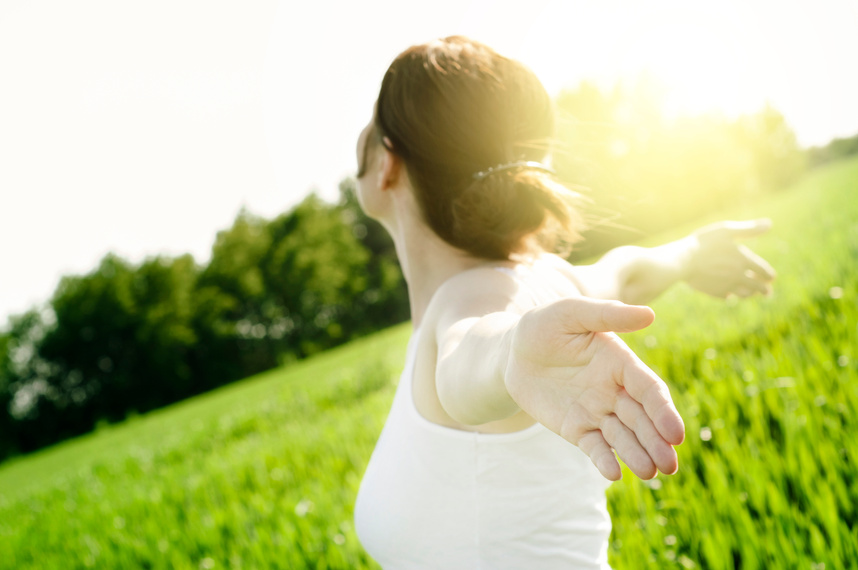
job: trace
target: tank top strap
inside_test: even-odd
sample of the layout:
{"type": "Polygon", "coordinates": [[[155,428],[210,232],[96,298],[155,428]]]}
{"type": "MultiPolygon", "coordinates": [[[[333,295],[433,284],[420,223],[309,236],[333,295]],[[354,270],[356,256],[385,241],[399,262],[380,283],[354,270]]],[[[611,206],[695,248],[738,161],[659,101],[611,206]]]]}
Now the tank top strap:
{"type": "Polygon", "coordinates": [[[503,266],[493,266],[493,269],[500,272],[508,275],[514,279],[519,280],[519,276],[515,270],[511,268],[503,266]]]}

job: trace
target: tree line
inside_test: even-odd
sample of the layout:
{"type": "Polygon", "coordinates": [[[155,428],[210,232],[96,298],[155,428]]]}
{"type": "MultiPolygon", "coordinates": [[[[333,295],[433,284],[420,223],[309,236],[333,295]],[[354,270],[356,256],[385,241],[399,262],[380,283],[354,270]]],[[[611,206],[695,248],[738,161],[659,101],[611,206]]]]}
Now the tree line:
{"type": "MultiPolygon", "coordinates": [[[[90,274],[64,277],[46,306],[12,317],[0,337],[0,460],[90,431],[100,422],[115,422],[135,413],[142,413],[294,360],[302,358],[408,319],[407,293],[392,243],[382,227],[362,214],[355,197],[353,178],[342,181],[340,202],[331,205],[312,194],[288,212],[269,221],[242,210],[231,227],[217,234],[208,263],[200,266],[190,255],[151,258],[137,265],[108,254],[90,274]]],[[[606,91],[586,83],[557,97],[559,128],[554,149],[554,166],[560,178],[583,191],[593,223],[570,258],[576,261],[732,204],[783,188],[811,165],[858,150],[853,141],[837,142],[833,148],[802,151],[784,117],[771,107],[732,120],[715,114],[667,118],[650,86],[643,82],[606,91]]]]}
{"type": "Polygon", "coordinates": [[[63,277],[48,305],[11,318],[6,332],[0,335],[0,458],[27,452],[91,430],[99,421],[116,422],[133,413],[142,413],[296,359],[300,359],[408,318],[407,294],[392,245],[383,228],[363,215],[354,196],[352,180],[342,183],[342,201],[331,205],[312,194],[287,213],[268,221],[242,210],[229,229],[217,233],[209,263],[200,267],[190,255],[151,258],[136,266],[114,255],[107,255],[90,274],[63,277]]]}
{"type": "Polygon", "coordinates": [[[617,245],[638,240],[676,225],[783,188],[798,178],[807,168],[807,152],[799,147],[794,133],[781,113],[769,105],[755,113],[729,118],[715,112],[671,117],[663,111],[659,85],[644,77],[634,83],[616,86],[609,91],[584,82],[577,89],[562,92],[557,99],[559,126],[555,163],[559,173],[566,181],[583,186],[583,195],[591,202],[590,215],[592,221],[585,245],[577,249],[577,258],[586,258],[617,245]]]}

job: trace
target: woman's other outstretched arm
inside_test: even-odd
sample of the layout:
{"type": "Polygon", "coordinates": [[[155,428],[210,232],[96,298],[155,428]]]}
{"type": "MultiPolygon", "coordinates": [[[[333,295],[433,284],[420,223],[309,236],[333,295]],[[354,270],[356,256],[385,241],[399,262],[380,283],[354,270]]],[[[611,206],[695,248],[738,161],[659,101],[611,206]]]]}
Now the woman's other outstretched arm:
{"type": "Polygon", "coordinates": [[[570,275],[587,296],[606,299],[614,299],[633,304],[646,304],[660,295],[676,282],[684,281],[694,288],[710,295],[723,298],[732,295],[747,297],[757,293],[768,294],[775,272],[768,263],[745,246],[738,244],[735,240],[756,236],[768,230],[771,224],[767,219],[741,222],[721,222],[707,226],[682,239],[652,248],[633,246],[623,246],[610,251],[594,264],[573,267],[570,275]]]}
{"type": "Polygon", "coordinates": [[[438,306],[443,308],[432,321],[437,343],[436,388],[445,411],[458,422],[474,425],[502,419],[521,410],[584,451],[606,479],[617,480],[622,474],[612,448],[637,476],[651,479],[658,470],[672,474],[677,468],[677,457],[673,446],[683,442],[684,426],[664,382],[638,358],[612,331],[626,332],[643,328],[651,324],[654,315],[649,308],[579,297],[563,299],[521,312],[511,295],[468,287],[467,277],[439,291],[438,306]]]}

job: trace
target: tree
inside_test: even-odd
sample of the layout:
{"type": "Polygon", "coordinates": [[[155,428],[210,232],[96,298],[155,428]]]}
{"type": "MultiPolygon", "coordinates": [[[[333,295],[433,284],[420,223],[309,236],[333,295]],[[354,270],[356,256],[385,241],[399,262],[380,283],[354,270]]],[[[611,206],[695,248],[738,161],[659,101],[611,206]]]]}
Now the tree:
{"type": "Polygon", "coordinates": [[[40,346],[53,321],[52,313],[47,310],[32,309],[26,313],[11,317],[9,329],[4,335],[2,351],[0,358],[0,384],[2,392],[0,399],[4,402],[2,421],[9,428],[3,430],[0,446],[0,458],[13,453],[30,451],[53,441],[50,434],[56,431],[54,418],[47,414],[41,414],[43,410],[52,408],[57,392],[52,382],[57,366],[40,354],[40,346]]]}
{"type": "Polygon", "coordinates": [[[12,383],[14,379],[11,368],[10,348],[13,338],[10,333],[0,333],[0,459],[13,454],[17,451],[16,439],[13,434],[14,422],[11,413],[11,408],[13,393],[12,383]]]}
{"type": "Polygon", "coordinates": [[[799,147],[796,136],[782,114],[771,106],[767,104],[760,112],[740,117],[735,126],[736,138],[750,152],[755,170],[760,191],[779,190],[797,179],[806,168],[806,157],[799,147]]]}
{"type": "Polygon", "coordinates": [[[366,266],[367,284],[365,289],[356,297],[348,314],[350,328],[357,334],[364,334],[408,320],[410,314],[407,288],[401,270],[393,241],[382,225],[365,215],[357,200],[355,179],[350,177],[342,180],[340,184],[340,199],[339,206],[344,223],[349,227],[352,233],[369,252],[369,259],[366,266]]]}
{"type": "Polygon", "coordinates": [[[592,201],[591,227],[585,234],[585,243],[578,248],[575,258],[590,257],[613,247],[694,219],[742,199],[781,188],[793,180],[804,168],[804,159],[792,131],[780,113],[769,106],[757,113],[731,120],[717,113],[667,118],[661,108],[659,86],[644,76],[638,82],[605,92],[591,84],[583,83],[577,89],[564,92],[556,99],[560,117],[555,167],[561,178],[570,183],[588,186],[586,194],[592,201]]]}
{"type": "Polygon", "coordinates": [[[824,146],[820,147],[813,147],[808,150],[808,161],[811,166],[817,166],[849,156],[858,155],[858,134],[851,137],[834,139],[824,146]]]}
{"type": "Polygon", "coordinates": [[[322,202],[316,195],[311,194],[290,212],[277,218],[269,224],[272,246],[263,264],[266,284],[274,304],[281,312],[277,317],[283,335],[297,351],[297,355],[303,357],[353,337],[353,331],[343,325],[357,298],[367,289],[369,253],[362,245],[343,221],[340,209],[322,202]]]}
{"type": "Polygon", "coordinates": [[[63,278],[50,303],[54,322],[34,345],[33,361],[39,374],[22,380],[33,386],[46,383],[33,410],[38,422],[33,431],[40,434],[39,439],[25,443],[28,447],[86,432],[99,420],[118,421],[132,411],[147,411],[211,387],[192,374],[188,359],[198,340],[194,330],[191,298],[198,270],[191,255],[174,258],[153,258],[136,267],[113,255],[107,255],[98,268],[88,275],[63,278]]]}
{"type": "Polygon", "coordinates": [[[223,375],[231,380],[268,369],[277,363],[278,353],[290,350],[266,331],[277,311],[273,309],[263,270],[264,261],[272,246],[269,222],[242,209],[237,216],[231,228],[217,233],[210,261],[202,271],[196,285],[195,300],[197,304],[195,327],[201,337],[198,360],[195,365],[202,374],[223,375]]]}

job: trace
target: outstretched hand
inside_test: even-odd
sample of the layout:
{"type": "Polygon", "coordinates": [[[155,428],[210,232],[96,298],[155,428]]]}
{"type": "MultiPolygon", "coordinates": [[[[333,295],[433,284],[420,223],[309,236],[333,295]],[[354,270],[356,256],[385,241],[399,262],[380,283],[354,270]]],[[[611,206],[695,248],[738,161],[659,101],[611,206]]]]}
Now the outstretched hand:
{"type": "Polygon", "coordinates": [[[679,468],[674,446],[684,441],[684,424],[671,399],[667,385],[634,354],[613,332],[627,332],[646,328],[654,319],[653,311],[647,307],[581,297],[563,299],[525,313],[517,324],[512,340],[504,378],[510,397],[529,415],[585,452],[604,477],[610,480],[621,479],[621,470],[612,449],[637,476],[646,479],[654,477],[658,470],[670,474],[679,468]]]}
{"type": "Polygon", "coordinates": [[[737,243],[736,240],[755,236],[768,231],[772,224],[768,219],[748,221],[725,221],[706,226],[693,233],[691,238],[696,240],[696,246],[687,263],[685,276],[685,280],[694,288],[705,293],[722,298],[732,295],[748,297],[756,293],[768,294],[770,290],[770,282],[775,278],[775,271],[766,261],[746,247],[737,243]]]}

